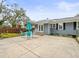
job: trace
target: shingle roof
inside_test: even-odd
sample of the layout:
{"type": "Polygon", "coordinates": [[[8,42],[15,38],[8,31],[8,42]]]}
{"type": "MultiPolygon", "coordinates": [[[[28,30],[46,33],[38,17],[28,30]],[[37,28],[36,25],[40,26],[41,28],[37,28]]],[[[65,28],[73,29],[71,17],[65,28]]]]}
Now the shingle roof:
{"type": "Polygon", "coordinates": [[[38,24],[51,23],[61,23],[66,22],[64,23],[70,22],[74,22],[79,21],[79,16],[73,16],[75,17],[70,17],[57,19],[52,19],[39,21],[36,23],[38,24]]]}

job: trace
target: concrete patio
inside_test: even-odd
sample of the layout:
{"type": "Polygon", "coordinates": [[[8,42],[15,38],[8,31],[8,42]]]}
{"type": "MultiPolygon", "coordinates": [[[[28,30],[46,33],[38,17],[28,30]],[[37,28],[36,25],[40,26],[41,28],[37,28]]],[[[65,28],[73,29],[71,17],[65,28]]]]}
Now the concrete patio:
{"type": "Polygon", "coordinates": [[[0,58],[8,58],[6,57],[11,58],[49,58],[47,57],[52,58],[57,57],[55,58],[62,57],[66,58],[69,57],[74,58],[75,57],[79,57],[79,45],[73,38],[65,37],[51,36],[43,35],[45,36],[34,36],[33,38],[29,39],[28,40],[25,36],[23,37],[17,37],[4,39],[0,39],[0,58]]]}

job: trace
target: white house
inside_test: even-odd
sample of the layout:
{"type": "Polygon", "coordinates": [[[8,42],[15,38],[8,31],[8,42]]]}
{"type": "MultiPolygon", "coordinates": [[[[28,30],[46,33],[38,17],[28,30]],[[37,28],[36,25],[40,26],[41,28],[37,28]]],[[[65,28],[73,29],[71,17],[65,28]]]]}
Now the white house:
{"type": "Polygon", "coordinates": [[[78,32],[79,28],[79,15],[77,15],[77,16],[65,18],[57,19],[52,19],[39,21],[36,23],[36,30],[34,31],[39,32],[44,32],[44,34],[54,34],[67,35],[74,35],[79,34],[78,32]]]}

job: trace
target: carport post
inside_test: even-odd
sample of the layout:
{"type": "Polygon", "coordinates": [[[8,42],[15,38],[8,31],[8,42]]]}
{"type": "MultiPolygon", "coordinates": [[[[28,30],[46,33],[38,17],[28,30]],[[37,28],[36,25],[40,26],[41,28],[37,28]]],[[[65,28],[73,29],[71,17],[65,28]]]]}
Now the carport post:
{"type": "Polygon", "coordinates": [[[78,38],[79,34],[79,30],[76,30],[76,40],[79,44],[79,39],[78,38]]]}

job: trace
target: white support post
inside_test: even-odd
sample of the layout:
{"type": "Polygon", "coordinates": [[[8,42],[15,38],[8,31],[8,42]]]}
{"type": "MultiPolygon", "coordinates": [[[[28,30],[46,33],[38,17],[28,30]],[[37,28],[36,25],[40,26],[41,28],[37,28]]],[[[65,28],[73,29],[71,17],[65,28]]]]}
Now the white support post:
{"type": "Polygon", "coordinates": [[[78,22],[76,22],[76,26],[77,24],[76,29],[77,31],[79,29],[78,26],[78,22]]]}

